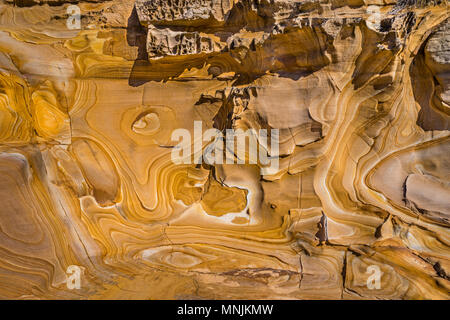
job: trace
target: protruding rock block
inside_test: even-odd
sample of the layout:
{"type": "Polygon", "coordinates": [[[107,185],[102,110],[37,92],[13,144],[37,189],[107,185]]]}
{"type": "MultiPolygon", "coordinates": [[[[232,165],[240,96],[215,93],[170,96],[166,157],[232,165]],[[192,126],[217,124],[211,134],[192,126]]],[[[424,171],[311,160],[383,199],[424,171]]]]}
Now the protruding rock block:
{"type": "Polygon", "coordinates": [[[180,32],[171,30],[167,28],[159,29],[152,27],[148,29],[147,50],[150,58],[155,58],[165,56],[191,55],[195,54],[216,52],[220,50],[221,46],[220,42],[217,42],[214,38],[207,35],[196,32],[180,32]]]}
{"type": "Polygon", "coordinates": [[[235,0],[137,0],[135,5],[139,18],[142,23],[174,22],[183,22],[187,25],[198,20],[205,20],[214,19],[222,22],[232,6],[235,0]]]}

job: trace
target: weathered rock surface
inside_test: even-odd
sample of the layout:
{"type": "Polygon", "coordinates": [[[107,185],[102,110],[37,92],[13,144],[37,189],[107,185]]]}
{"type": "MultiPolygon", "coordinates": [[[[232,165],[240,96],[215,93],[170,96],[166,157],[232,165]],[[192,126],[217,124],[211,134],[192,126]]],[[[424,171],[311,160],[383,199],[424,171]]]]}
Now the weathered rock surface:
{"type": "MultiPolygon", "coordinates": [[[[81,30],[67,29],[68,4],[57,1],[1,1],[0,6],[0,267],[0,297],[14,299],[200,299],[448,299],[450,295],[450,130],[450,21],[447,1],[376,0],[121,0],[73,1],[81,11],[81,30]],[[257,141],[268,155],[281,157],[278,170],[266,170],[262,164],[176,164],[171,160],[173,131],[182,128],[194,134],[196,120],[206,129],[279,129],[279,151],[261,139],[257,141]],[[68,266],[78,266],[82,272],[80,289],[66,287],[68,266]],[[379,289],[367,285],[372,268],[381,270],[379,289]]],[[[211,144],[202,142],[205,151],[211,144]]]]}

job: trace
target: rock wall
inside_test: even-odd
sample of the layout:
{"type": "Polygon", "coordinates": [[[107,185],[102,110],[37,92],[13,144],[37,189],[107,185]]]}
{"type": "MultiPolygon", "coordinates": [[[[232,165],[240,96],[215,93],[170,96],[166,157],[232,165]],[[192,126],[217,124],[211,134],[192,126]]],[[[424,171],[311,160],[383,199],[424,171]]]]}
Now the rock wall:
{"type": "MultiPolygon", "coordinates": [[[[445,0],[99,0],[62,2],[58,0],[0,0],[0,247],[0,298],[14,299],[449,299],[450,284],[450,137],[450,24],[448,4],[445,0]],[[263,170],[263,164],[239,164],[173,163],[173,131],[183,128],[194,134],[196,121],[201,121],[203,130],[279,129],[279,152],[259,140],[259,145],[268,155],[280,157],[277,170],[263,170]],[[68,5],[77,5],[80,11],[80,29],[69,29],[67,21],[74,17],[68,5]],[[68,267],[80,268],[80,288],[69,287],[68,267]],[[379,287],[368,285],[373,268],[381,271],[379,287]]],[[[211,142],[199,141],[205,151],[211,142]]]]}

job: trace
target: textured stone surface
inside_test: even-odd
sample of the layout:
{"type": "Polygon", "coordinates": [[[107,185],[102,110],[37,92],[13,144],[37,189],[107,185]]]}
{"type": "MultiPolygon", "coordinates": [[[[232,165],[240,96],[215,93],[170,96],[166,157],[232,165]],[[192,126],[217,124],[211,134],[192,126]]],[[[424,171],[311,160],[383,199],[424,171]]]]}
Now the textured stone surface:
{"type": "MultiPolygon", "coordinates": [[[[450,197],[449,9],[445,1],[281,0],[270,1],[248,0],[124,0],[77,2],[81,12],[81,30],[69,30],[66,25],[68,4],[57,1],[0,1],[0,247],[0,298],[21,299],[376,299],[448,299],[450,286],[450,197]],[[258,165],[217,165],[175,164],[171,159],[173,130],[181,128],[194,132],[194,121],[203,121],[203,129],[280,129],[280,170],[262,173],[258,165]],[[80,290],[66,287],[67,267],[74,265],[82,269],[80,290]],[[370,266],[377,266],[382,272],[379,290],[367,287],[370,266]]],[[[269,154],[276,151],[264,145],[269,154]]]]}

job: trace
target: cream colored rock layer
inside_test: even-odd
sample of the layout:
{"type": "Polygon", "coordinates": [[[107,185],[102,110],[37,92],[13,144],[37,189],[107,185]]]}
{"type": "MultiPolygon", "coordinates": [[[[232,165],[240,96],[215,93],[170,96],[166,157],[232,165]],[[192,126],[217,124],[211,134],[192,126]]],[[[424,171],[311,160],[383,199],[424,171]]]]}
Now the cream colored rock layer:
{"type": "Polygon", "coordinates": [[[450,68],[449,10],[446,1],[314,1],[180,0],[174,9],[165,1],[121,0],[80,2],[82,30],[68,30],[66,6],[52,1],[0,1],[0,8],[0,297],[12,299],[197,299],[448,299],[450,295],[450,164],[449,160],[450,68]],[[203,129],[280,129],[280,169],[275,173],[262,176],[258,165],[175,165],[171,160],[171,132],[179,127],[194,131],[194,121],[203,121],[203,129]],[[66,285],[66,270],[71,264],[82,267],[81,289],[69,290],[66,285]],[[368,266],[377,265],[382,271],[380,289],[370,290],[366,284],[368,266]],[[380,21],[374,19],[371,5],[380,9],[380,21]]]}

